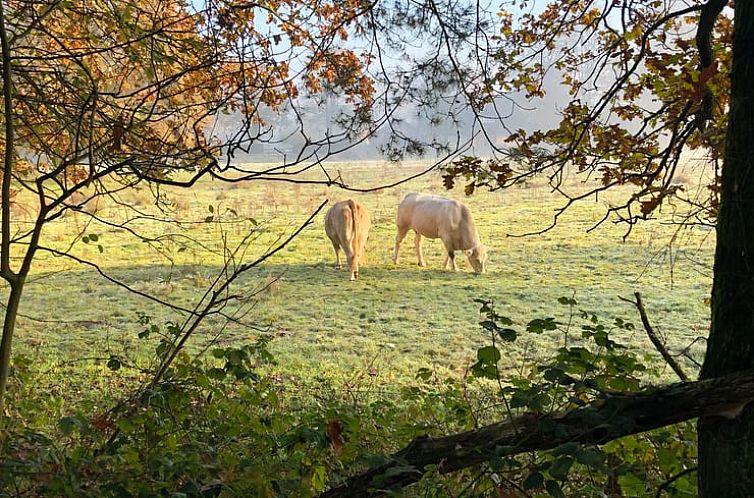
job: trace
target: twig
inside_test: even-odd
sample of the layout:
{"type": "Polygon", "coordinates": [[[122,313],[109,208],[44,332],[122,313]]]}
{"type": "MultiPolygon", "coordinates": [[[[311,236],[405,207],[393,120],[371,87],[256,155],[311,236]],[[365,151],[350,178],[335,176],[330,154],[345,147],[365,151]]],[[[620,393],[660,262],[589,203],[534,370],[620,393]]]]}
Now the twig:
{"type": "Polygon", "coordinates": [[[698,467],[694,467],[688,468],[675,475],[669,479],[659,486],[655,495],[655,498],[660,498],[662,492],[666,490],[673,483],[680,478],[690,473],[697,471],[698,467]]]}
{"type": "MultiPolygon", "coordinates": [[[[234,269],[223,281],[222,278],[231,263],[231,259],[227,261],[225,267],[218,275],[216,279],[207,290],[181,328],[180,337],[172,348],[170,353],[161,362],[151,379],[146,385],[146,389],[152,389],[162,381],[164,375],[178,354],[206,318],[214,313],[213,309],[224,300],[221,297],[238,277],[250,269],[257,266],[284,248],[306,228],[327,203],[326,199],[319,206],[293,233],[282,242],[252,262],[243,264],[234,269]]],[[[117,426],[108,439],[105,448],[113,445],[121,433],[117,426]]],[[[142,402],[137,391],[128,399],[135,400],[135,406],[127,407],[132,410],[142,402]]],[[[127,404],[123,401],[110,411],[115,413],[127,404]]]]}
{"type": "Polygon", "coordinates": [[[645,330],[651,342],[666,362],[681,380],[686,382],[691,380],[675,359],[668,351],[664,344],[658,337],[650,323],[639,292],[633,293],[637,301],[632,301],[621,297],[621,299],[634,305],[638,310],[645,330]]]}

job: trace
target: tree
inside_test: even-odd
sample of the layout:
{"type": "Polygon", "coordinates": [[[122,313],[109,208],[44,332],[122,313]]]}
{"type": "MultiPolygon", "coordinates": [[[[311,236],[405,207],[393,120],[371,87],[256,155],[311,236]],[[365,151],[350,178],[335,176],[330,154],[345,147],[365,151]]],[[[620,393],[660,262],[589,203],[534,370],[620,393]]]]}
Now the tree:
{"type": "MultiPolygon", "coordinates": [[[[555,128],[544,130],[515,130],[506,139],[513,147],[505,149],[490,140],[492,159],[465,157],[446,168],[446,184],[450,189],[462,177],[468,194],[481,187],[500,189],[534,175],[547,175],[552,187],[567,199],[551,224],[574,203],[618,186],[634,186],[621,204],[610,206],[600,224],[614,215],[632,226],[675,198],[689,202],[683,221],[716,225],[717,235],[712,302],[712,326],[700,382],[687,385],[703,386],[707,382],[731,383],[754,368],[754,306],[751,241],[754,195],[754,122],[754,57],[751,45],[754,27],[754,9],[750,2],[735,2],[733,20],[725,10],[726,0],[711,0],[689,5],[624,2],[601,4],[584,0],[550,4],[539,14],[525,14],[518,19],[504,11],[497,49],[489,53],[500,64],[496,70],[481,67],[475,72],[465,72],[465,84],[479,125],[503,118],[497,110],[501,96],[510,91],[523,92],[527,98],[543,96],[553,70],[574,96],[562,109],[562,119],[555,128]],[[708,184],[698,196],[689,196],[675,178],[687,150],[704,150],[708,184]],[[583,194],[571,195],[561,187],[565,174],[597,175],[600,183],[583,194]],[[695,26],[694,39],[682,27],[695,26]],[[606,86],[600,77],[610,71],[606,86]],[[602,89],[590,102],[588,95],[602,89]]],[[[699,417],[699,496],[748,497],[754,484],[752,442],[754,415],[749,394],[724,394],[716,411],[690,410],[688,406],[669,410],[683,419],[699,417]]],[[[366,494],[375,474],[404,485],[417,479],[400,470],[402,462],[414,462],[421,469],[431,462],[451,471],[484,460],[473,448],[492,459],[495,451],[484,444],[493,440],[496,447],[525,447],[532,430],[505,438],[509,426],[490,427],[434,440],[418,439],[395,455],[396,460],[351,479],[325,496],[341,496],[356,489],[366,494]]],[[[538,449],[555,447],[568,432],[569,420],[576,420],[594,407],[557,415],[552,433],[536,443],[538,449]]],[[[651,408],[632,415],[626,406],[611,415],[646,421],[651,419],[651,408]]],[[[526,420],[512,419],[512,427],[529,427],[526,420]]],[[[667,392],[650,402],[652,406],[665,401],[667,392]]],[[[614,428],[610,423],[600,426],[602,435],[614,428]]],[[[583,438],[569,434],[569,442],[583,438]]],[[[579,435],[592,433],[586,427],[579,435]]]]}
{"type": "MultiPolygon", "coordinates": [[[[392,159],[434,150],[440,152],[439,162],[470,146],[472,134],[457,133],[451,140],[435,140],[422,129],[414,130],[422,136],[411,136],[398,125],[406,108],[433,123],[468,109],[456,72],[446,65],[445,51],[464,48],[480,29],[492,27],[491,14],[480,15],[472,6],[446,2],[402,5],[365,1],[297,1],[241,2],[225,0],[151,2],[147,0],[87,0],[30,2],[15,0],[0,6],[0,36],[3,92],[2,179],[2,239],[0,243],[0,275],[9,285],[0,350],[0,414],[7,384],[15,324],[26,280],[40,250],[97,267],[95,263],[45,243],[45,226],[74,212],[102,225],[119,226],[136,238],[154,243],[137,230],[86,208],[104,197],[131,211],[134,218],[172,223],[160,186],[190,188],[204,177],[232,183],[260,179],[290,182],[306,182],[364,191],[385,186],[351,186],[322,162],[359,145],[384,127],[388,138],[382,149],[392,159]],[[140,211],[120,197],[141,184],[151,188],[160,217],[140,211]],[[274,165],[240,164],[233,158],[251,153],[265,144],[279,151],[274,165]],[[327,126],[306,117],[307,108],[326,105],[330,98],[339,109],[327,126]],[[32,215],[30,225],[13,213],[20,205],[32,215]],[[428,49],[416,54],[406,42],[418,41],[428,49]],[[446,31],[445,21],[462,28],[446,31]]],[[[75,233],[70,239],[99,243],[96,234],[75,233]]],[[[184,314],[195,311],[173,307],[184,314]]]]}
{"type": "MultiPolygon", "coordinates": [[[[724,165],[722,172],[720,209],[717,224],[717,238],[712,295],[712,319],[706,357],[701,374],[703,379],[726,375],[754,366],[754,324],[750,318],[754,312],[752,280],[751,219],[754,212],[754,183],[750,175],[754,172],[754,93],[754,56],[751,49],[751,41],[754,34],[754,6],[749,2],[737,2],[733,38],[733,60],[731,68],[731,91],[724,165]]],[[[754,435],[754,412],[750,405],[737,420],[727,421],[705,417],[700,419],[698,426],[700,471],[699,476],[699,494],[704,497],[721,496],[748,496],[754,484],[754,453],[751,449],[754,435]]]]}
{"type": "Polygon", "coordinates": [[[447,169],[446,182],[451,188],[459,177],[468,173],[467,192],[479,187],[500,189],[535,175],[546,175],[553,189],[566,199],[562,209],[557,212],[552,224],[572,204],[619,186],[633,187],[620,202],[609,207],[599,224],[614,216],[632,226],[669,202],[682,201],[689,205],[682,221],[713,225],[718,208],[720,162],[724,154],[729,92],[731,17],[721,14],[726,2],[697,2],[685,7],[654,2],[614,2],[605,8],[594,2],[571,1],[564,4],[550,4],[539,14],[526,13],[517,18],[511,12],[501,12],[502,26],[492,57],[498,65],[493,69],[477,68],[469,82],[485,90],[475,94],[479,127],[491,122],[507,122],[507,117],[495,111],[502,96],[525,98],[534,102],[547,96],[547,91],[561,84],[568,90],[568,101],[558,102],[561,119],[553,129],[513,129],[505,138],[506,148],[491,141],[492,160],[485,162],[458,161],[447,169]],[[689,193],[676,177],[688,151],[704,152],[704,190],[689,193]],[[569,174],[597,180],[596,185],[574,195],[563,189],[563,178],[569,174]],[[694,33],[684,27],[697,25],[694,33]]]}
{"type": "MultiPolygon", "coordinates": [[[[74,212],[90,217],[95,223],[118,224],[84,207],[107,197],[142,218],[150,218],[119,198],[122,193],[141,184],[152,188],[158,208],[165,206],[159,187],[165,185],[189,188],[205,177],[234,182],[257,179],[316,182],[347,187],[343,180],[328,172],[322,161],[352,147],[395,119],[392,113],[405,101],[406,85],[391,85],[391,77],[376,61],[383,53],[375,38],[381,13],[373,2],[299,2],[295,0],[249,3],[214,0],[205,3],[89,0],[30,2],[19,0],[0,5],[0,29],[3,93],[2,239],[0,243],[0,276],[9,284],[0,351],[0,414],[8,379],[14,330],[25,284],[38,252],[45,251],[88,264],[68,251],[45,244],[44,230],[48,223],[74,212]],[[281,139],[267,117],[283,110],[294,118],[297,149],[282,154],[274,166],[238,165],[232,157],[261,143],[275,143],[281,139]],[[327,131],[308,124],[299,111],[307,100],[316,100],[324,87],[346,105],[327,131]],[[238,126],[221,136],[213,128],[223,114],[240,115],[238,126]],[[21,204],[32,213],[30,226],[17,218],[12,208],[21,204]],[[322,172],[318,179],[299,179],[300,173],[313,170],[322,172]],[[362,51],[356,40],[373,44],[362,51]]],[[[407,143],[417,150],[420,143],[397,134],[392,145],[405,152],[407,143]]],[[[77,233],[70,239],[97,242],[97,236],[77,233]]],[[[136,229],[120,225],[135,237],[145,239],[136,229]]]]}

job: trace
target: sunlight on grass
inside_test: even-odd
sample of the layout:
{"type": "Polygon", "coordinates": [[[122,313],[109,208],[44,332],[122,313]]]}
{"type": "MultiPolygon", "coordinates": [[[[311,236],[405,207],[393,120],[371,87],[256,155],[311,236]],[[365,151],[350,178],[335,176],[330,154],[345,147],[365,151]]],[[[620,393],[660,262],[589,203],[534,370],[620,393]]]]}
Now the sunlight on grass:
{"type": "MultiPolygon", "coordinates": [[[[252,230],[254,242],[242,259],[250,262],[295,230],[326,197],[332,202],[354,195],[372,212],[373,225],[367,247],[367,262],[358,281],[349,283],[345,270],[335,271],[333,250],[323,231],[323,214],[287,247],[238,282],[245,290],[258,289],[257,301],[246,318],[275,337],[271,346],[282,371],[300,379],[323,375],[343,379],[362,371],[384,383],[408,381],[421,366],[459,377],[474,360],[477,348],[488,340],[480,331],[477,298],[494,299],[498,312],[520,323],[539,317],[567,318],[569,309],[556,303],[559,296],[575,296],[581,309],[640,322],[634,309],[617,298],[641,291],[653,324],[666,336],[669,347],[677,352],[707,331],[709,310],[705,302],[711,285],[710,270],[714,236],[711,231],[684,229],[657,219],[642,224],[623,242],[627,226],[608,223],[586,233],[601,217],[611,196],[573,206],[550,232],[526,237],[510,237],[545,228],[561,202],[540,183],[464,199],[460,191],[443,192],[440,176],[434,173],[393,189],[359,195],[325,187],[266,183],[230,185],[207,181],[191,192],[165,190],[179,223],[163,225],[145,218],[130,220],[128,227],[155,239],[149,243],[139,241],[122,229],[91,223],[78,212],[49,227],[42,244],[64,250],[79,231],[98,234],[97,243],[75,242],[72,252],[100,264],[104,271],[135,289],[185,308],[192,308],[224,263],[222,236],[231,248],[252,230]],[[461,199],[471,207],[483,242],[490,248],[489,274],[474,276],[464,256],[459,257],[460,273],[444,272],[441,241],[424,241],[428,268],[417,268],[411,234],[404,242],[398,266],[390,260],[395,235],[394,220],[396,206],[408,191],[432,192],[461,199]]],[[[45,256],[39,260],[25,295],[18,328],[16,352],[45,357],[52,363],[115,353],[142,359],[153,345],[137,339],[139,313],[150,315],[157,322],[183,320],[181,314],[134,295],[103,279],[92,270],[57,257],[45,256]]],[[[415,172],[424,165],[394,166],[377,164],[338,165],[351,185],[378,185],[415,172]]],[[[216,318],[208,320],[191,347],[201,347],[221,333],[217,341],[224,344],[252,340],[261,332],[216,318]]],[[[530,336],[510,347],[504,359],[512,369],[559,345],[547,343],[543,336],[530,336]]],[[[123,201],[157,216],[148,192],[125,192],[123,201]]],[[[641,329],[622,339],[639,350],[654,354],[641,329]]],[[[98,215],[121,221],[126,214],[121,207],[99,205],[98,215]]],[[[691,351],[700,359],[703,343],[691,351]]],[[[79,368],[81,375],[92,375],[92,368],[79,368]]]]}

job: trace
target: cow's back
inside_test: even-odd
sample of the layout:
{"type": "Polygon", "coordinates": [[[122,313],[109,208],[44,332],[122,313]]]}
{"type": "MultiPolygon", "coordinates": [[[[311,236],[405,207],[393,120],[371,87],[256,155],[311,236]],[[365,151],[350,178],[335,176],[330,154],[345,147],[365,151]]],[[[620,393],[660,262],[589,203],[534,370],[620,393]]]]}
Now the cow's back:
{"type": "Polygon", "coordinates": [[[443,231],[453,231],[461,222],[464,206],[458,202],[454,200],[432,195],[410,193],[405,196],[398,209],[397,222],[399,226],[410,228],[428,238],[438,238],[443,231]]]}

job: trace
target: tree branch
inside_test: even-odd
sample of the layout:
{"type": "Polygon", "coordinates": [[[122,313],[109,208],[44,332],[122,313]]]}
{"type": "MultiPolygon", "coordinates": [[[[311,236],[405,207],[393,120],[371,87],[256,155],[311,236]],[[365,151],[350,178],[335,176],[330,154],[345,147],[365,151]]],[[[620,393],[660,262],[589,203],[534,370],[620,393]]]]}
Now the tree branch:
{"type": "Polygon", "coordinates": [[[658,487],[655,498],[660,498],[663,491],[665,491],[677,480],[684,476],[697,471],[698,467],[695,466],[685,469],[673,476],[658,487]]]}
{"type": "MultiPolygon", "coordinates": [[[[711,42],[712,35],[716,21],[723,9],[727,4],[729,0],[709,0],[703,7],[701,11],[696,35],[695,39],[699,53],[700,61],[699,67],[700,73],[703,73],[713,65],[713,56],[711,42]]],[[[712,111],[714,104],[714,97],[706,82],[700,74],[700,83],[702,86],[702,95],[700,107],[695,116],[695,125],[700,131],[704,131],[708,120],[712,118],[712,111]]]]}
{"type": "Polygon", "coordinates": [[[2,176],[2,239],[0,247],[0,274],[10,283],[15,284],[16,277],[10,266],[10,234],[11,230],[10,215],[10,191],[14,162],[14,131],[13,108],[13,85],[11,71],[11,56],[6,29],[4,7],[0,4],[0,45],[2,52],[3,105],[5,122],[4,131],[4,160],[2,176]]]}
{"type": "Polygon", "coordinates": [[[748,403],[754,400],[754,369],[727,376],[703,381],[679,383],[635,393],[601,396],[585,407],[570,411],[545,415],[529,413],[474,430],[437,438],[427,436],[415,438],[408,446],[389,457],[386,463],[368,470],[321,494],[319,498],[367,497],[383,494],[388,490],[409,485],[420,480],[428,466],[436,465],[439,473],[448,473],[485,462],[494,457],[551,449],[565,443],[602,444],[618,438],[647,431],[699,417],[721,416],[734,419],[748,403]]]}
{"type": "Polygon", "coordinates": [[[689,376],[685,373],[673,356],[671,356],[667,349],[654,330],[650,323],[639,292],[634,292],[636,301],[632,301],[624,298],[620,298],[631,303],[638,309],[643,326],[650,340],[665,361],[682,381],[686,382],[690,380],[689,376]]]}

